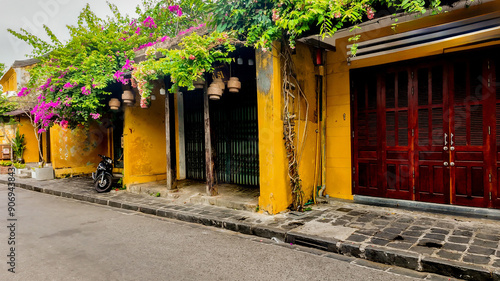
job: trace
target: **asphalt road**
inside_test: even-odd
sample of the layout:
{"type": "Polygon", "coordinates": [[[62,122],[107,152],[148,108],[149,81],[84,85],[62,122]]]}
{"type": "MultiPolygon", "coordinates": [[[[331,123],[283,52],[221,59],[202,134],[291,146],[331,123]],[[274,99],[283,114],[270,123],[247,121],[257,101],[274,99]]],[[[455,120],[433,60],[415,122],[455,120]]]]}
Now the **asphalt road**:
{"type": "Polygon", "coordinates": [[[78,201],[16,188],[15,256],[16,254],[15,274],[8,272],[7,256],[10,252],[8,238],[10,234],[7,208],[8,202],[7,185],[0,185],[0,217],[2,221],[0,235],[0,280],[207,280],[396,280],[417,280],[408,277],[361,266],[335,259],[291,249],[228,231],[175,221],[78,201]]]}

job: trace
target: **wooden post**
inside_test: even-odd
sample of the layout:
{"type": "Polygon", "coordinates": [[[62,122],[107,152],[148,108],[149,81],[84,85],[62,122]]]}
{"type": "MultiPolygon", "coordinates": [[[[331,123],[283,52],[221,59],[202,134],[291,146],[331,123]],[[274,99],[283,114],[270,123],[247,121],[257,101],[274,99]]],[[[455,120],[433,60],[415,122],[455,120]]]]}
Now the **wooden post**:
{"type": "MultiPolygon", "coordinates": [[[[218,194],[217,188],[214,186],[213,181],[212,151],[211,146],[211,132],[210,127],[209,104],[209,100],[207,92],[207,83],[205,82],[203,95],[204,101],[204,110],[205,142],[206,176],[206,191],[209,196],[214,196],[218,194]]],[[[204,80],[207,81],[207,79],[204,80]]]]}
{"type": "Polygon", "coordinates": [[[166,145],[166,185],[167,189],[171,190],[172,188],[172,179],[171,164],[170,133],[170,121],[169,94],[167,90],[165,89],[166,93],[165,94],[165,123],[166,145]]]}

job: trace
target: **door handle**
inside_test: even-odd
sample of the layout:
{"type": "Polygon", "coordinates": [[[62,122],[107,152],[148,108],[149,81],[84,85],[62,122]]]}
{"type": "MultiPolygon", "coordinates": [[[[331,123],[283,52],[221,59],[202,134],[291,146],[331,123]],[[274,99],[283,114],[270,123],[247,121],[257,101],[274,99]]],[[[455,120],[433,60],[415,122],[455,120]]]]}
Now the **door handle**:
{"type": "Polygon", "coordinates": [[[450,149],[452,151],[456,150],[455,149],[455,147],[451,146],[450,149]]]}
{"type": "Polygon", "coordinates": [[[452,167],[456,165],[455,164],[454,162],[450,162],[450,166],[452,167]]]}
{"type": "Polygon", "coordinates": [[[444,133],[444,146],[447,146],[448,142],[447,141],[448,134],[446,133],[444,133]]]}
{"type": "Polygon", "coordinates": [[[454,143],[453,140],[454,134],[452,133],[451,132],[450,139],[450,144],[452,147],[454,143]]]}
{"type": "Polygon", "coordinates": [[[448,147],[446,146],[444,146],[443,149],[444,151],[448,151],[448,147]]]}
{"type": "Polygon", "coordinates": [[[449,163],[448,162],[444,162],[443,165],[446,167],[448,167],[449,163]]]}

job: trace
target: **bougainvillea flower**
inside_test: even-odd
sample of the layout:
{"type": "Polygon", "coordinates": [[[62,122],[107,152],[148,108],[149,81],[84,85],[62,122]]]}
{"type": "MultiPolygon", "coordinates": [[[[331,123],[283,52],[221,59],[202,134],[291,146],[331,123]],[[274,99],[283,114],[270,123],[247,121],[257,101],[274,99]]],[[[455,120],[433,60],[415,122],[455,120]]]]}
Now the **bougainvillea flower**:
{"type": "Polygon", "coordinates": [[[86,86],[84,86],[81,88],[82,94],[87,95],[89,95],[91,93],[91,89],[90,88],[88,89],[87,90],[86,86]]]}
{"type": "Polygon", "coordinates": [[[168,8],[170,12],[175,13],[176,13],[178,17],[182,16],[182,10],[180,6],[178,5],[172,5],[174,6],[169,6],[168,8]]]}
{"type": "Polygon", "coordinates": [[[29,88],[23,87],[19,93],[18,94],[17,93],[18,97],[23,97],[29,94],[30,92],[31,91],[27,89],[29,88]]]}

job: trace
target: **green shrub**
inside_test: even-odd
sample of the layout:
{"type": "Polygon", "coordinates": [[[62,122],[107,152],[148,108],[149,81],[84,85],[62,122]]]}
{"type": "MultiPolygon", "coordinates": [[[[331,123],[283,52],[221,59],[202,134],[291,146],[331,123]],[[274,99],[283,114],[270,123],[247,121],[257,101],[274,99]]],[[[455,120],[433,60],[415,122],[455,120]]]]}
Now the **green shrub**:
{"type": "Polygon", "coordinates": [[[10,161],[0,161],[0,166],[12,166],[12,162],[10,161]]]}

